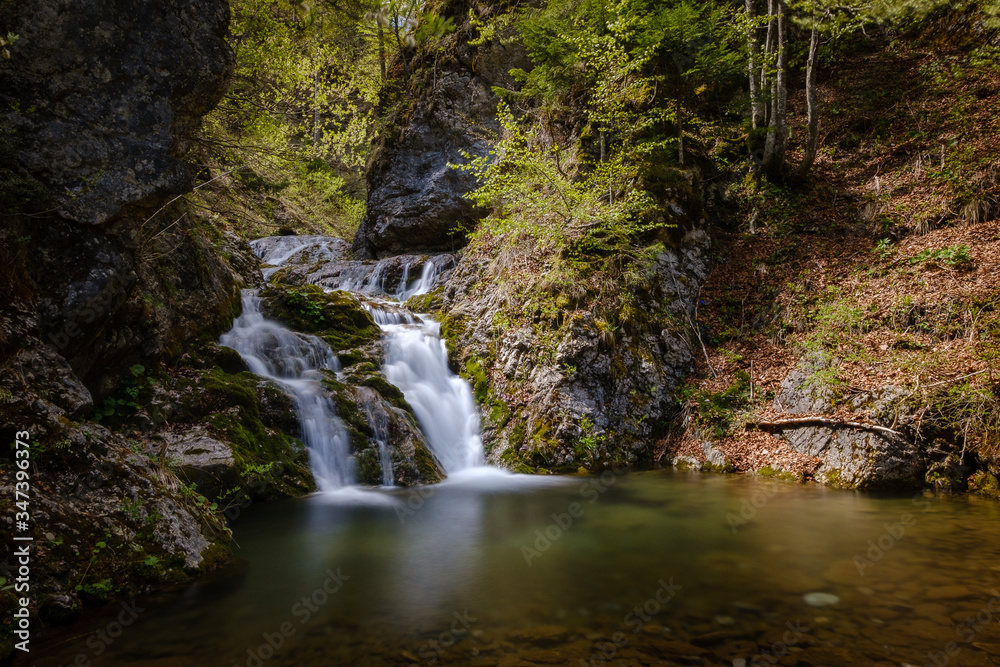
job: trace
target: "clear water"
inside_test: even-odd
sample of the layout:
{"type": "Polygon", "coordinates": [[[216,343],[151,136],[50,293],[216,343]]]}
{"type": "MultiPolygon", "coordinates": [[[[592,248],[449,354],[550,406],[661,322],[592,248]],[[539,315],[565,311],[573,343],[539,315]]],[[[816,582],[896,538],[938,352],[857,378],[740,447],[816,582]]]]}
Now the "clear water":
{"type": "Polygon", "coordinates": [[[777,651],[782,665],[988,665],[1000,663],[1000,504],[968,497],[878,496],[747,478],[655,471],[598,477],[530,478],[474,468],[431,488],[364,491],[356,488],[289,501],[252,505],[233,527],[243,565],[173,592],[137,601],[143,612],[113,640],[97,658],[88,643],[89,634],[113,625],[121,607],[62,631],[26,665],[67,665],[82,653],[96,665],[452,665],[619,664],[711,665],[772,664],[761,652],[777,651]],[[804,595],[822,593],[835,604],[811,607],[804,595]]]}

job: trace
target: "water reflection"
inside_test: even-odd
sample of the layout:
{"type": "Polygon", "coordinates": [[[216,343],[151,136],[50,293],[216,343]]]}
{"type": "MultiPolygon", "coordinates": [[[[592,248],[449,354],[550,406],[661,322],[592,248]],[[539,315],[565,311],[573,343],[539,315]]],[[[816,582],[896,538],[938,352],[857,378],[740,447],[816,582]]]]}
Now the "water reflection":
{"type": "MultiPolygon", "coordinates": [[[[731,665],[769,650],[792,626],[809,629],[795,638],[792,665],[933,664],[928,656],[955,640],[963,652],[947,664],[994,664],[990,647],[1000,644],[1000,614],[972,629],[963,620],[988,608],[993,590],[1000,588],[1000,505],[967,497],[875,496],[786,483],[665,471],[590,478],[526,478],[475,469],[432,488],[348,492],[256,506],[234,527],[244,569],[140,604],[148,609],[94,664],[244,665],[264,636],[289,621],[296,631],[266,665],[428,664],[421,651],[443,664],[518,664],[521,659],[548,664],[580,664],[601,647],[614,651],[613,659],[648,665],[697,655],[702,664],[731,665]],[[311,597],[337,569],[348,578],[304,619],[294,606],[311,597]],[[445,647],[433,644],[466,612],[468,626],[445,647]],[[679,588],[665,603],[665,583],[679,588]]],[[[68,663],[87,646],[78,638],[31,662],[42,666],[68,663]]],[[[101,620],[66,629],[64,637],[85,637],[101,620]]]]}

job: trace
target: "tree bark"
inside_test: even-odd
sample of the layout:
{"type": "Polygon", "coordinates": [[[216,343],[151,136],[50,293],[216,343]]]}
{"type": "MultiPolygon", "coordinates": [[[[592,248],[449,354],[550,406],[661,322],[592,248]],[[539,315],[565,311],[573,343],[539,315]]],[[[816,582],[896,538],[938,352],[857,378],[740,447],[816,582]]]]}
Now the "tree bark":
{"type": "Polygon", "coordinates": [[[376,21],[378,28],[378,41],[379,55],[381,74],[381,80],[383,84],[386,82],[386,58],[384,38],[384,29],[381,21],[382,17],[378,17],[376,21]]]}
{"type": "Polygon", "coordinates": [[[683,167],[685,164],[685,155],[683,131],[683,114],[680,97],[678,96],[676,103],[677,131],[678,133],[678,153],[679,165],[683,167]]]}
{"type": "Polygon", "coordinates": [[[756,0],[746,0],[746,8],[749,25],[747,38],[749,59],[749,80],[752,122],[752,128],[757,129],[763,122],[763,102],[760,91],[759,54],[760,45],[756,23],[756,0]]]}
{"type": "Polygon", "coordinates": [[[814,162],[818,147],[819,124],[816,85],[816,64],[818,45],[818,17],[815,0],[813,0],[813,22],[807,66],[806,79],[806,91],[808,122],[808,140],[803,152],[803,159],[796,172],[796,178],[806,178],[814,162]]]}
{"type": "Polygon", "coordinates": [[[770,121],[768,125],[768,134],[765,145],[764,170],[770,178],[777,180],[782,177],[785,164],[785,154],[787,146],[787,50],[785,42],[785,27],[784,22],[785,6],[783,0],[774,0],[773,5],[775,12],[773,21],[776,25],[774,46],[777,56],[772,92],[770,121]]]}

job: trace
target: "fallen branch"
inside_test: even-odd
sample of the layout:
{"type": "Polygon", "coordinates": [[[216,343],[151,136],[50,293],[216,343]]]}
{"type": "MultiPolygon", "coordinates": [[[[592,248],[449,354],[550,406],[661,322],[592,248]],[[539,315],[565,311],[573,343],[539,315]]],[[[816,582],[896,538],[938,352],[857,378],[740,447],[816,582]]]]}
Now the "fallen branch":
{"type": "Polygon", "coordinates": [[[988,368],[979,371],[964,375],[954,378],[948,379],[930,384],[925,386],[925,388],[928,388],[954,382],[971,377],[987,372],[989,370],[988,368]]]}
{"type": "Polygon", "coordinates": [[[813,426],[825,426],[833,428],[843,427],[875,431],[901,437],[901,433],[892,429],[878,425],[836,420],[828,418],[816,417],[805,417],[801,418],[793,418],[771,421],[747,422],[748,427],[756,427],[764,430],[775,429],[779,430],[786,427],[813,426]]]}

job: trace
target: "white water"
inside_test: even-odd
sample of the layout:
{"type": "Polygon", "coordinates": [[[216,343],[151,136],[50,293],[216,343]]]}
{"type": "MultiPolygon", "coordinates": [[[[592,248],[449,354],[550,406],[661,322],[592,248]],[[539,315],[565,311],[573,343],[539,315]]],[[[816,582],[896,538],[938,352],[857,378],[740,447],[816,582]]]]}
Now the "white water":
{"type": "MultiPolygon", "coordinates": [[[[477,407],[469,385],[448,369],[446,347],[439,335],[439,325],[425,316],[416,315],[388,300],[377,305],[365,305],[384,333],[386,348],[384,372],[388,381],[398,387],[414,410],[432,453],[447,475],[483,467],[484,459],[477,407]]],[[[294,399],[302,427],[303,440],[309,449],[313,471],[320,489],[328,492],[355,483],[354,467],[344,426],[337,417],[332,402],[323,394],[319,382],[319,369],[339,370],[336,357],[325,343],[317,337],[298,334],[273,321],[266,320],[260,312],[260,299],[247,290],[243,298],[243,313],[220,342],[237,350],[253,372],[279,382],[294,399]]],[[[252,248],[273,267],[279,267],[307,248],[315,248],[317,256],[310,260],[334,259],[338,249],[314,237],[285,237],[255,241],[252,248]]],[[[420,278],[409,284],[410,261],[404,264],[401,279],[392,294],[400,302],[431,291],[450,259],[431,258],[424,262],[420,278]]],[[[386,258],[376,263],[369,272],[350,272],[336,288],[353,292],[390,294],[386,284],[389,269],[397,258],[386,258]]],[[[368,416],[379,448],[383,486],[394,484],[388,429],[370,410],[368,416]]]]}
{"type": "Polygon", "coordinates": [[[383,370],[388,381],[400,389],[408,403],[412,406],[432,452],[447,475],[484,464],[484,458],[477,407],[469,384],[448,369],[445,343],[439,338],[439,324],[421,316],[421,324],[380,324],[386,335],[386,358],[383,370]]]}
{"type": "Polygon", "coordinates": [[[277,323],[264,318],[260,311],[260,299],[250,289],[243,292],[243,313],[234,321],[232,329],[221,337],[220,343],[236,350],[254,373],[273,380],[280,384],[294,401],[301,426],[303,441],[308,449],[313,473],[320,491],[330,491],[354,483],[353,463],[344,426],[336,415],[332,402],[321,390],[319,369],[338,370],[338,360],[327,344],[317,337],[296,333],[277,323]]]}

